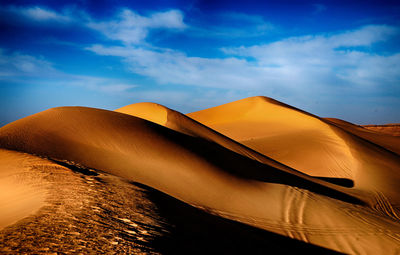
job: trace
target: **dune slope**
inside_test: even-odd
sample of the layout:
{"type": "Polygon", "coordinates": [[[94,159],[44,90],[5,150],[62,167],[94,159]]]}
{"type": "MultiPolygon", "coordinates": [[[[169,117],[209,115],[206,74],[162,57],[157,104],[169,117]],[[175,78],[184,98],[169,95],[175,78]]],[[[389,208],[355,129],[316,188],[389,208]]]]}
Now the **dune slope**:
{"type": "Polygon", "coordinates": [[[278,161],[303,172],[314,176],[337,177],[355,179],[352,170],[356,164],[345,142],[327,125],[315,117],[271,99],[263,97],[253,97],[193,113],[188,114],[188,116],[240,142],[257,151],[269,156],[278,161]],[[317,156],[314,151],[319,151],[317,156]]]}
{"type": "Polygon", "coordinates": [[[316,178],[296,170],[285,165],[240,143],[227,137],[179,112],[170,109],[161,105],[153,103],[139,103],[126,106],[116,110],[115,111],[142,118],[187,135],[200,138],[222,146],[232,151],[265,164],[273,167],[301,178],[306,181],[309,181],[316,185],[345,194],[356,197],[366,202],[370,202],[368,196],[364,196],[355,191],[344,188],[341,186],[352,187],[353,183],[351,179],[323,176],[316,178]]]}
{"type": "Polygon", "coordinates": [[[151,188],[102,172],[91,169],[79,168],[24,153],[0,149],[0,182],[12,180],[8,186],[0,185],[0,191],[5,192],[10,199],[1,204],[0,220],[11,221],[6,227],[0,226],[0,254],[47,254],[51,253],[66,254],[219,254],[263,254],[267,251],[274,253],[287,253],[300,252],[316,254],[339,254],[323,248],[215,216],[199,210],[151,188]],[[45,191],[45,203],[37,203],[37,191],[45,191]],[[35,210],[23,215],[17,213],[26,213],[21,207],[35,210]],[[15,221],[8,216],[16,216],[15,221]],[[17,192],[22,189],[28,192],[17,192]]]}
{"type": "Polygon", "coordinates": [[[1,214],[0,219],[0,229],[28,216],[36,211],[45,204],[46,192],[43,182],[37,181],[44,177],[30,171],[30,166],[34,163],[40,163],[42,159],[35,159],[35,157],[25,154],[20,154],[10,151],[2,150],[0,148],[0,210],[1,214]]]}
{"type": "MultiPolygon", "coordinates": [[[[368,206],[345,192],[317,184],[313,181],[277,168],[251,159],[208,140],[184,134],[139,118],[125,114],[97,109],[78,107],[64,107],[45,111],[7,125],[0,129],[0,147],[39,155],[91,168],[147,185],[212,214],[243,223],[298,240],[346,253],[394,253],[399,245],[400,226],[394,212],[389,214],[378,208],[368,206]]],[[[382,198],[381,202],[386,210],[396,210],[382,198]]],[[[368,196],[370,190],[366,190],[364,195],[368,196]]]]}
{"type": "Polygon", "coordinates": [[[363,125],[362,127],[366,128],[366,129],[375,131],[381,133],[387,134],[395,136],[400,136],[400,123],[391,123],[393,124],[375,125],[363,125]]]}
{"type": "Polygon", "coordinates": [[[120,108],[115,111],[138,117],[158,124],[181,133],[200,138],[222,146],[232,151],[265,164],[311,181],[330,188],[339,190],[345,193],[350,191],[333,185],[312,177],[280,163],[237,142],[194,120],[178,112],[158,104],[152,103],[137,103],[120,108]]]}
{"type": "MultiPolygon", "coordinates": [[[[349,122],[338,119],[332,118],[325,118],[327,121],[336,125],[351,133],[369,141],[385,148],[391,151],[400,155],[400,137],[391,135],[390,131],[386,132],[379,132],[379,126],[374,126],[370,129],[368,126],[366,127],[356,125],[349,122]]],[[[392,133],[396,134],[395,132],[392,133]]],[[[381,127],[384,128],[386,127],[381,127]]]]}
{"type": "Polygon", "coordinates": [[[293,168],[313,176],[344,178],[351,179],[354,183],[353,190],[367,191],[378,194],[374,199],[376,204],[380,203],[382,197],[390,206],[390,211],[397,211],[400,200],[397,184],[400,180],[400,158],[395,154],[370,141],[357,136],[340,127],[313,115],[266,97],[252,97],[219,106],[188,114],[192,118],[251,148],[293,168]]]}

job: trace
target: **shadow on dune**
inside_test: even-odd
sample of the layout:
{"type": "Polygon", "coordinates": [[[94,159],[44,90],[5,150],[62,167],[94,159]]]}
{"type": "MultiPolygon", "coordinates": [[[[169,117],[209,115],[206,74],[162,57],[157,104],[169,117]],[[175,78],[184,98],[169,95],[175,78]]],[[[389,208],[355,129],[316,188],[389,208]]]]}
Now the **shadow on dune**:
{"type": "MultiPolygon", "coordinates": [[[[256,161],[232,151],[212,142],[195,137],[184,135],[173,130],[167,130],[163,127],[155,125],[154,129],[161,129],[157,132],[165,132],[168,138],[174,141],[179,141],[179,144],[192,152],[222,169],[226,169],[231,174],[242,178],[266,182],[283,184],[293,186],[311,191],[329,197],[351,203],[358,204],[365,204],[363,201],[353,196],[319,184],[296,175],[280,170],[268,165],[256,161]]],[[[353,187],[354,184],[352,180],[344,178],[322,177],[316,177],[319,179],[337,185],[344,187],[353,187]]]]}
{"type": "MultiPolygon", "coordinates": [[[[121,231],[119,236],[140,246],[140,250],[145,253],[178,254],[292,254],[296,253],[319,254],[343,254],[325,248],[303,242],[263,230],[237,222],[213,215],[191,206],[164,193],[142,184],[128,181],[132,185],[139,187],[142,193],[144,201],[148,199],[155,207],[151,207],[151,212],[147,216],[153,218],[160,225],[147,225],[139,220],[135,223],[142,225],[153,233],[150,238],[145,241],[141,241],[121,231]]],[[[66,167],[72,171],[83,174],[87,176],[93,176],[99,181],[103,182],[101,178],[97,179],[98,174],[95,170],[79,167],[64,162],[52,160],[55,162],[66,167]]],[[[108,221],[113,213],[107,211],[103,208],[105,215],[101,215],[108,221]]],[[[135,204],[146,211],[149,203],[135,204]]]]}
{"type": "Polygon", "coordinates": [[[333,184],[345,187],[350,188],[354,187],[354,181],[350,179],[346,178],[342,178],[326,177],[317,177],[315,176],[313,177],[324,181],[329,182],[333,184]]]}
{"type": "Polygon", "coordinates": [[[97,176],[98,174],[97,172],[91,169],[83,167],[84,166],[78,166],[71,163],[60,161],[61,160],[47,159],[57,164],[67,168],[74,172],[76,172],[89,176],[97,176]]]}
{"type": "MultiPolygon", "coordinates": [[[[152,164],[146,164],[146,161],[165,162],[170,166],[162,167],[160,171],[168,171],[169,167],[177,166],[186,168],[188,172],[195,172],[197,167],[193,162],[198,162],[204,166],[208,162],[210,172],[223,172],[244,179],[283,184],[309,190],[319,194],[351,203],[364,204],[362,201],[345,190],[320,183],[299,173],[279,169],[272,164],[264,164],[232,151],[214,142],[184,134],[145,120],[125,114],[98,109],[79,107],[65,107],[63,108],[56,108],[27,117],[4,127],[0,130],[0,146],[7,149],[21,151],[54,159],[61,159],[67,163],[73,161],[89,168],[96,168],[121,177],[135,179],[137,173],[132,169],[145,165],[150,168],[159,166],[152,164]],[[127,160],[128,166],[122,162],[132,154],[132,159],[127,160]],[[152,158],[143,158],[138,155],[147,155],[152,158]]],[[[200,180],[204,181],[203,177],[196,175],[200,180]]],[[[139,168],[138,174],[143,174],[139,168]]],[[[152,178],[151,172],[147,174],[152,178]]]]}
{"type": "Polygon", "coordinates": [[[159,191],[137,183],[131,183],[147,190],[147,198],[157,206],[157,214],[166,221],[163,224],[164,234],[159,236],[154,236],[148,245],[156,252],[164,254],[292,254],[296,253],[319,254],[342,254],[337,252],[276,234],[216,216],[207,213],[186,204],[159,191]]]}

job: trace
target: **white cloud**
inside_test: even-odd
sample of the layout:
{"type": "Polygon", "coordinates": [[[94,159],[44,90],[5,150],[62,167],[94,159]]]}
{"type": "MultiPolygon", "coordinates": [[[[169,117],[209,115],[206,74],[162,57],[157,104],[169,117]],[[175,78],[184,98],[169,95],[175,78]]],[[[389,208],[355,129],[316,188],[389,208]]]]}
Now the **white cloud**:
{"type": "Polygon", "coordinates": [[[121,93],[126,92],[138,86],[137,85],[122,81],[118,79],[114,79],[101,77],[69,74],[54,68],[52,63],[42,57],[36,57],[31,55],[23,54],[16,52],[9,54],[0,48],[0,81],[13,82],[13,83],[26,82],[28,78],[32,84],[32,85],[49,84],[71,86],[81,86],[95,91],[99,91],[107,93],[121,93]]]}
{"type": "Polygon", "coordinates": [[[278,65],[292,63],[294,61],[303,63],[305,62],[319,64],[326,62],[330,62],[332,54],[341,53],[335,49],[342,47],[369,46],[375,43],[386,40],[393,34],[398,33],[398,29],[382,25],[380,26],[367,26],[356,30],[328,35],[320,35],[293,37],[272,43],[248,47],[230,48],[221,49],[226,53],[230,55],[243,56],[251,56],[264,63],[278,65]]]}
{"type": "MultiPolygon", "coordinates": [[[[298,82],[302,80],[310,82],[321,82],[328,77],[332,83],[340,81],[343,82],[352,82],[358,84],[371,84],[371,77],[379,75],[382,80],[386,80],[388,75],[393,80],[399,79],[399,65],[392,61],[398,56],[381,56],[365,51],[355,49],[351,47],[370,47],[375,43],[387,40],[393,35],[398,33],[398,29],[391,27],[382,25],[380,26],[368,26],[355,30],[335,34],[297,37],[290,38],[268,44],[246,47],[221,49],[227,54],[233,56],[250,57],[254,58],[259,65],[275,67],[277,72],[286,70],[288,75],[295,77],[298,82]],[[395,71],[389,72],[387,71],[395,69],[395,71]]],[[[377,82],[374,78],[372,82],[377,82]]]]}
{"type": "Polygon", "coordinates": [[[247,87],[249,88],[262,85],[262,76],[265,72],[264,68],[253,66],[244,60],[236,58],[228,58],[224,59],[212,58],[188,57],[182,52],[170,50],[157,51],[140,48],[130,47],[106,47],[99,45],[95,45],[87,49],[101,55],[122,57],[132,72],[150,77],[162,84],[179,84],[222,88],[241,87],[247,87]]]}
{"type": "Polygon", "coordinates": [[[181,29],[186,28],[187,25],[184,23],[183,19],[183,15],[181,11],[177,10],[169,10],[171,11],[162,12],[158,12],[153,14],[148,18],[147,19],[148,26],[154,28],[170,28],[181,29]]]}
{"type": "Polygon", "coordinates": [[[150,29],[158,28],[175,29],[184,29],[186,26],[183,20],[183,14],[177,10],[172,10],[164,12],[160,12],[154,13],[148,17],[140,15],[128,9],[123,9],[119,14],[116,19],[104,22],[89,22],[87,26],[102,33],[109,38],[113,40],[119,40],[127,44],[135,44],[143,42],[147,36],[150,29]]]}
{"type": "Polygon", "coordinates": [[[126,44],[134,44],[143,43],[148,34],[151,29],[165,29],[182,30],[188,26],[184,23],[184,16],[182,12],[178,10],[171,10],[160,12],[155,12],[145,16],[139,14],[127,8],[121,10],[113,19],[106,21],[96,21],[87,13],[72,6],[66,7],[59,11],[53,10],[46,7],[38,6],[16,6],[10,5],[8,6],[0,6],[0,14],[7,15],[11,18],[18,17],[18,22],[21,22],[25,25],[30,25],[32,21],[43,25],[50,25],[54,22],[67,24],[71,24],[88,27],[101,33],[111,40],[118,40],[126,44]]]}
{"type": "Polygon", "coordinates": [[[5,54],[4,50],[0,49],[0,79],[4,79],[8,77],[14,76],[16,77],[21,76],[37,76],[47,72],[51,72],[55,71],[51,63],[40,56],[39,58],[28,55],[22,54],[17,52],[10,54],[5,54]]]}
{"type": "Polygon", "coordinates": [[[383,56],[353,47],[369,47],[378,42],[388,40],[393,34],[398,33],[397,29],[387,26],[367,26],[354,30],[331,34],[325,34],[309,36],[294,37],[267,44],[248,47],[230,48],[223,49],[228,58],[213,58],[191,57],[181,52],[168,49],[160,49],[156,50],[130,46],[114,47],[107,47],[100,45],[94,45],[86,49],[101,55],[121,57],[129,70],[135,73],[152,78],[161,84],[174,84],[189,85],[218,88],[260,91],[270,92],[276,90],[282,91],[289,90],[293,93],[306,89],[313,92],[331,90],[338,86],[349,85],[379,85],[384,81],[391,84],[400,82],[400,72],[399,55],[383,56]]]}
{"type": "Polygon", "coordinates": [[[385,84],[390,85],[398,85],[400,81],[400,53],[389,56],[369,55],[365,54],[361,54],[354,57],[356,59],[353,60],[355,63],[353,67],[345,68],[337,74],[339,77],[354,84],[370,85],[369,86],[385,84]]]}
{"type": "Polygon", "coordinates": [[[59,14],[51,10],[45,9],[37,6],[35,7],[28,8],[26,9],[22,9],[21,12],[25,15],[33,19],[41,21],[45,21],[52,20],[61,21],[66,22],[64,21],[69,21],[69,17],[59,14]]]}
{"type": "Polygon", "coordinates": [[[326,36],[326,40],[329,46],[333,47],[348,46],[369,46],[374,43],[387,40],[391,36],[399,32],[398,28],[388,26],[384,25],[369,25],[356,30],[349,31],[341,33],[336,35],[326,36]]]}
{"type": "Polygon", "coordinates": [[[28,19],[39,22],[55,21],[56,22],[66,23],[70,22],[74,20],[74,14],[72,9],[64,9],[62,13],[43,7],[39,6],[5,6],[0,7],[0,11],[8,13],[14,15],[22,16],[28,19]]]}
{"type": "Polygon", "coordinates": [[[59,85],[74,86],[79,86],[87,88],[96,91],[100,91],[102,92],[116,94],[125,93],[134,88],[138,85],[120,81],[120,80],[116,79],[100,77],[81,75],[63,74],[64,79],[56,83],[59,85]]]}

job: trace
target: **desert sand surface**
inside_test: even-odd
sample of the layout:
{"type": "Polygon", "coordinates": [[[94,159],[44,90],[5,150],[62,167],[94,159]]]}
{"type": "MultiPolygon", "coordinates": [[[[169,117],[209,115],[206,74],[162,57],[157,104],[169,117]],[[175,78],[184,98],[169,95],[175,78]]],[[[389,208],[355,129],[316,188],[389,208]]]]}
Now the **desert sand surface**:
{"type": "Polygon", "coordinates": [[[382,133],[383,133],[395,136],[400,136],[400,123],[393,123],[393,124],[375,125],[363,125],[364,128],[382,133]]]}
{"type": "MultiPolygon", "coordinates": [[[[190,254],[197,253],[253,254],[302,252],[324,254],[336,253],[357,254],[397,254],[400,250],[400,187],[400,155],[382,144],[347,128],[331,120],[323,119],[266,97],[252,97],[185,115],[154,103],[133,104],[113,111],[83,107],[63,107],[50,109],[19,120],[0,128],[0,182],[5,184],[0,199],[10,201],[0,219],[0,251],[4,253],[119,253],[190,254]]],[[[386,146],[392,144],[387,138],[386,146]]]]}
{"type": "MultiPolygon", "coordinates": [[[[400,198],[397,189],[399,177],[396,173],[400,171],[400,156],[371,141],[359,136],[331,122],[267,97],[252,97],[223,105],[188,114],[188,116],[239,142],[280,162],[309,175],[319,177],[343,178],[352,181],[354,185],[353,190],[376,192],[392,199],[397,204],[400,198]]],[[[399,140],[392,136],[386,143],[395,148],[399,140]]]]}
{"type": "Polygon", "coordinates": [[[44,204],[46,196],[46,190],[36,173],[32,172],[30,168],[32,164],[40,164],[40,158],[39,162],[35,162],[35,157],[25,154],[14,153],[10,151],[0,150],[0,188],[0,211],[2,215],[0,218],[0,229],[21,219],[22,219],[41,208],[44,204]]]}
{"type": "Polygon", "coordinates": [[[169,128],[184,134],[203,139],[222,146],[232,151],[260,162],[274,167],[283,171],[299,177],[306,180],[322,186],[340,191],[347,194],[349,191],[311,177],[308,175],[291,168],[272,159],[267,156],[249,148],[237,142],[190,118],[183,114],[158,104],[152,103],[137,103],[120,108],[115,111],[127,114],[144,119],[169,128]]]}
{"type": "Polygon", "coordinates": [[[400,155],[400,138],[397,134],[398,131],[396,123],[391,126],[382,125],[366,126],[361,126],[357,125],[338,119],[330,118],[326,118],[327,121],[344,129],[349,132],[374,143],[384,148],[400,155]]]}
{"type": "Polygon", "coordinates": [[[188,114],[188,116],[245,145],[278,161],[310,175],[349,178],[354,177],[352,171],[356,164],[347,145],[331,127],[313,116],[266,97],[248,98],[224,105],[188,114]],[[301,155],[298,151],[302,151],[301,155]]]}

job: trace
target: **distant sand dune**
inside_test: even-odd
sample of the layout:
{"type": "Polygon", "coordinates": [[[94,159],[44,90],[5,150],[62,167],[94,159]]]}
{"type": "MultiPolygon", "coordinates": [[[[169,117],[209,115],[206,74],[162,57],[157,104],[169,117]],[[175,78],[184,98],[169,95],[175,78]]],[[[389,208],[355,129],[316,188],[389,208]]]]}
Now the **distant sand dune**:
{"type": "Polygon", "coordinates": [[[395,136],[400,136],[400,123],[391,123],[393,124],[375,125],[363,125],[364,128],[375,131],[380,133],[387,134],[395,136]]]}
{"type": "Polygon", "coordinates": [[[387,126],[359,126],[339,119],[331,118],[326,118],[326,120],[344,129],[349,132],[374,143],[400,155],[400,137],[396,136],[397,128],[398,126],[394,124],[387,126]]]}
{"type": "Polygon", "coordinates": [[[84,107],[64,107],[51,109],[8,124],[0,129],[0,148],[38,155],[112,175],[149,186],[184,202],[207,213],[308,243],[345,253],[396,254],[400,245],[400,227],[399,214],[400,194],[398,186],[400,175],[400,159],[398,155],[335,124],[268,98],[255,97],[189,114],[189,118],[177,112],[156,104],[146,103],[132,105],[121,108],[116,112],[84,107]]]}

